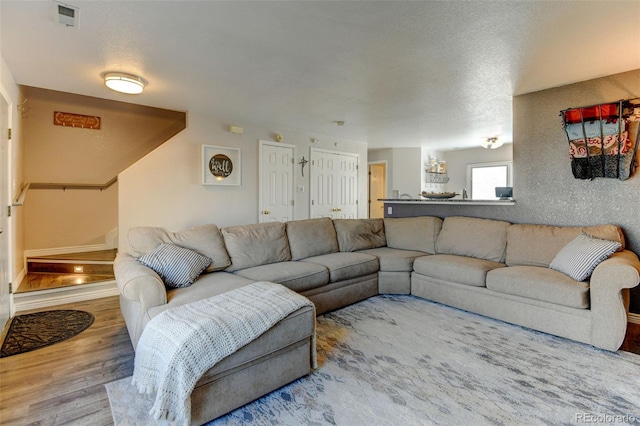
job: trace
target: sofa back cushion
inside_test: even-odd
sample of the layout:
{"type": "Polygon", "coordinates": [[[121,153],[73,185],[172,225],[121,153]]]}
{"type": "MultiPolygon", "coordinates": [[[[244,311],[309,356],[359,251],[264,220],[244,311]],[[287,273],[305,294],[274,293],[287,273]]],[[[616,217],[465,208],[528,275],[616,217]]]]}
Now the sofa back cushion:
{"type": "Polygon", "coordinates": [[[304,259],[309,257],[338,252],[339,249],[337,237],[333,222],[330,218],[319,218],[295,221],[286,222],[286,231],[291,253],[292,260],[297,260],[304,259]]]}
{"type": "Polygon", "coordinates": [[[385,246],[386,242],[383,219],[334,219],[334,225],[337,235],[340,252],[349,252],[375,248],[385,246]]]}
{"type": "Polygon", "coordinates": [[[445,218],[436,243],[436,253],[466,256],[504,263],[507,238],[507,230],[510,224],[509,222],[487,219],[472,218],[468,217],[453,216],[445,218]]]}
{"type": "Polygon", "coordinates": [[[264,223],[222,228],[222,234],[229,254],[231,258],[231,265],[227,270],[232,272],[238,270],[256,266],[291,260],[291,255],[287,238],[285,224],[277,222],[264,223]]]}
{"type": "Polygon", "coordinates": [[[395,218],[384,218],[384,229],[386,237],[387,247],[399,249],[421,251],[431,254],[435,254],[436,241],[442,227],[443,222],[441,218],[430,216],[423,216],[419,217],[395,218]]]}
{"type": "Polygon", "coordinates": [[[594,237],[619,242],[623,250],[625,243],[624,237],[620,228],[614,225],[604,225],[588,227],[569,227],[529,224],[514,224],[509,227],[507,235],[507,245],[506,262],[508,266],[522,265],[548,267],[561,249],[583,232],[594,237]]]}
{"type": "Polygon", "coordinates": [[[210,272],[224,269],[230,265],[231,261],[227,252],[222,235],[218,227],[213,224],[209,224],[195,227],[181,232],[171,232],[164,228],[156,227],[134,227],[129,230],[127,236],[129,247],[129,253],[135,257],[140,257],[154,250],[161,244],[172,244],[192,250],[212,259],[212,263],[206,268],[206,272],[210,272]]]}

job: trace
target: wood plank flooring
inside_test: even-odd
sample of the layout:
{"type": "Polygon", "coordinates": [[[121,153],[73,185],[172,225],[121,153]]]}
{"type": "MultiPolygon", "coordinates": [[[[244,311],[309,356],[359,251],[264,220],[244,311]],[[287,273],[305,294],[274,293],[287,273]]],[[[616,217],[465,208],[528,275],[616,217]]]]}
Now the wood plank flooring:
{"type": "MultiPolygon", "coordinates": [[[[0,359],[0,425],[113,425],[107,394],[103,384],[132,375],[134,354],[119,307],[118,296],[89,301],[57,306],[49,309],[76,309],[88,311],[95,315],[95,323],[80,335],[61,343],[28,353],[0,359]]],[[[640,324],[629,324],[629,330],[623,348],[640,354],[640,324]]]]}
{"type": "Polygon", "coordinates": [[[115,274],[109,274],[100,275],[92,274],[65,274],[43,273],[29,273],[23,280],[18,288],[14,293],[17,294],[43,290],[48,290],[58,288],[89,284],[97,282],[115,280],[115,274]]]}
{"type": "Polygon", "coordinates": [[[96,317],[93,325],[80,334],[66,341],[35,351],[0,359],[0,425],[113,425],[107,394],[103,384],[132,375],[134,354],[119,307],[118,296],[89,301],[57,306],[49,309],[78,309],[90,312],[96,317]]]}

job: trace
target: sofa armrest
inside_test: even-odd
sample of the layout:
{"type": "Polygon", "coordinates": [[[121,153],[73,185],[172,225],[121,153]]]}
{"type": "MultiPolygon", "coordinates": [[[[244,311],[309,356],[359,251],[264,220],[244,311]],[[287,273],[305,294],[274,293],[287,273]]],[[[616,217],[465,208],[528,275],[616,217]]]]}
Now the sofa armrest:
{"type": "Polygon", "coordinates": [[[144,311],[148,310],[149,308],[167,303],[166,291],[165,286],[162,280],[156,272],[142,264],[129,254],[118,254],[114,263],[114,272],[120,294],[124,298],[131,301],[140,303],[144,311]]]}
{"type": "Polygon", "coordinates": [[[625,250],[614,254],[608,259],[600,263],[593,272],[590,282],[590,292],[592,320],[592,345],[614,351],[618,350],[625,338],[627,323],[627,314],[629,303],[629,289],[637,286],[640,282],[640,261],[634,252],[625,250]]]}

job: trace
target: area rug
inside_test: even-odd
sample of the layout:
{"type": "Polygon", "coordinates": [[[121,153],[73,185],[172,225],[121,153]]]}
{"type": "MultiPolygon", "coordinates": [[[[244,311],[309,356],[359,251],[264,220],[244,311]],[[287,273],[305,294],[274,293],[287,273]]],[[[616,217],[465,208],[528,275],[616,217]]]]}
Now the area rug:
{"type": "MultiPolygon", "coordinates": [[[[597,349],[591,346],[533,331],[410,296],[378,296],[316,318],[319,370],[214,421],[208,425],[439,425],[465,424],[484,425],[606,423],[640,424],[640,355],[620,351],[613,353],[597,349]]],[[[137,394],[128,377],[106,385],[116,426],[161,424],[152,422],[147,414],[152,404],[151,397],[137,394]]]]}
{"type": "Polygon", "coordinates": [[[91,313],[75,310],[53,310],[15,316],[12,320],[0,351],[0,358],[6,357],[23,353],[46,347],[73,337],[85,330],[93,323],[94,317],[91,313]]]}

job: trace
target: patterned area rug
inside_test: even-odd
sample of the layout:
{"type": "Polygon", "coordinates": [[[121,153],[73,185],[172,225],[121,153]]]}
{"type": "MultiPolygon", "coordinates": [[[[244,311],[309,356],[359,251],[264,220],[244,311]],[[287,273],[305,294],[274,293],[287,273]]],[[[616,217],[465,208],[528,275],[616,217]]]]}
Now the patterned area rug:
{"type": "Polygon", "coordinates": [[[6,357],[39,349],[65,340],[77,335],[88,328],[94,322],[94,316],[88,312],[73,310],[54,310],[15,316],[12,320],[0,351],[0,358],[6,357]]]}
{"type": "MultiPolygon", "coordinates": [[[[606,423],[640,424],[640,355],[620,351],[612,353],[579,343],[522,328],[410,296],[378,296],[317,318],[319,370],[214,421],[209,425],[357,425],[438,425],[467,424],[482,425],[606,423]]],[[[154,425],[147,414],[153,402],[149,397],[137,394],[128,377],[107,385],[115,425],[154,425]]]]}

